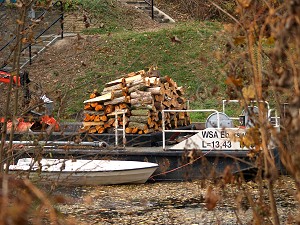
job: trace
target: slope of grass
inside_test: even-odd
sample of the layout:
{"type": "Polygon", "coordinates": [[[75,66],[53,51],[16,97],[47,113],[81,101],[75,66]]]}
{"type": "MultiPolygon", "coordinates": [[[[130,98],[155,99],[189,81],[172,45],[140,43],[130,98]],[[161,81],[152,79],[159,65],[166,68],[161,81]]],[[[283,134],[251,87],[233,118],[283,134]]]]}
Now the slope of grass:
{"type": "MultiPolygon", "coordinates": [[[[220,101],[224,96],[224,78],[220,72],[221,66],[216,58],[217,53],[222,49],[222,38],[219,33],[221,27],[219,23],[206,22],[208,23],[190,22],[188,23],[177,24],[174,28],[159,29],[155,31],[147,32],[120,32],[99,38],[96,49],[91,49],[93,57],[94,66],[86,73],[86,77],[77,78],[78,84],[85,80],[93,81],[91,85],[87,85],[90,90],[84,90],[81,87],[82,94],[92,90],[91,88],[102,90],[104,83],[117,78],[127,73],[144,69],[146,70],[152,66],[157,66],[163,76],[168,75],[174,79],[180,86],[184,86],[187,99],[189,99],[191,108],[220,108],[220,101]]],[[[78,111],[76,106],[71,108],[78,111]]],[[[82,102],[80,106],[82,109],[82,102]]]]}

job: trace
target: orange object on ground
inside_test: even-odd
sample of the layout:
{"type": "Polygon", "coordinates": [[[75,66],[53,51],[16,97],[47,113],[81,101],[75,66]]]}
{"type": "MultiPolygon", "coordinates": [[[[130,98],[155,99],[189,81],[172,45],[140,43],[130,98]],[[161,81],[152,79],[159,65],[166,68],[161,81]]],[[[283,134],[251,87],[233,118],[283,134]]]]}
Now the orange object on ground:
{"type": "MultiPolygon", "coordinates": [[[[25,121],[21,118],[18,118],[16,122],[16,124],[15,131],[21,133],[28,132],[31,127],[34,123],[32,122],[23,122],[25,121]]],[[[12,127],[12,121],[8,121],[7,124],[7,132],[10,132],[12,127]]],[[[0,123],[4,123],[4,118],[0,118],[0,123]]]]}
{"type": "Polygon", "coordinates": [[[60,129],[59,123],[55,120],[55,118],[48,115],[45,115],[41,117],[40,123],[43,123],[48,125],[54,128],[54,131],[59,131],[60,129]]]}

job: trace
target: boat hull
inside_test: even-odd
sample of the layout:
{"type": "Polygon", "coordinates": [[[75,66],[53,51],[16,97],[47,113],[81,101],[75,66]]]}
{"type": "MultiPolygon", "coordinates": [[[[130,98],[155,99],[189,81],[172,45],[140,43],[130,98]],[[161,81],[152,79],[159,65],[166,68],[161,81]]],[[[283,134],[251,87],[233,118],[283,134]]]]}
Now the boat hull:
{"type": "Polygon", "coordinates": [[[71,159],[66,161],[66,168],[62,169],[61,164],[53,164],[53,166],[49,166],[43,162],[42,166],[38,168],[23,163],[21,158],[17,165],[11,165],[9,168],[10,173],[14,173],[18,176],[23,177],[28,176],[29,179],[40,184],[51,184],[61,186],[88,186],[103,185],[126,184],[140,184],[145,183],[158,167],[157,164],[152,163],[129,161],[99,160],[78,160],[77,162],[83,162],[85,163],[90,161],[94,163],[89,168],[84,164],[79,165],[72,168],[68,167],[68,163],[72,165],[71,159]],[[101,165],[97,169],[97,162],[101,165]]]}

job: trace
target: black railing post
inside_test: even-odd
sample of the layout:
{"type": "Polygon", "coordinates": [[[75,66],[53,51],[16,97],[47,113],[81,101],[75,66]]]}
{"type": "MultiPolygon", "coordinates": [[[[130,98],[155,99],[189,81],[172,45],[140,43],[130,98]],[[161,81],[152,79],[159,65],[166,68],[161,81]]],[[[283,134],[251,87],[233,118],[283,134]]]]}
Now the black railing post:
{"type": "Polygon", "coordinates": [[[151,15],[153,21],[154,18],[154,0],[151,0],[151,15]]]}
{"type": "Polygon", "coordinates": [[[60,2],[61,17],[60,24],[61,22],[61,39],[63,39],[64,35],[64,9],[62,1],[58,1],[60,2]]]}

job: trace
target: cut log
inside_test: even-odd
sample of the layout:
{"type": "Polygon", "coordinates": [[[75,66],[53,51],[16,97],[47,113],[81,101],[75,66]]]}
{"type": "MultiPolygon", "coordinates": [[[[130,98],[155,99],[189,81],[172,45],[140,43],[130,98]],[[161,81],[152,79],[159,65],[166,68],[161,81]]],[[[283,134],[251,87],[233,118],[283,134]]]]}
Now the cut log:
{"type": "Polygon", "coordinates": [[[106,105],[105,108],[105,110],[104,110],[106,114],[112,113],[114,111],[115,107],[112,105],[106,105]]]}
{"type": "Polygon", "coordinates": [[[162,104],[168,108],[170,108],[171,104],[171,101],[163,101],[162,104]]]}
{"type": "Polygon", "coordinates": [[[113,93],[111,92],[109,92],[105,94],[91,99],[84,101],[84,103],[95,102],[102,102],[104,101],[113,99],[113,93]]]}
{"type": "Polygon", "coordinates": [[[156,95],[154,96],[155,100],[155,101],[160,102],[164,101],[164,95],[156,95]]]}
{"type": "Polygon", "coordinates": [[[84,122],[94,121],[95,115],[93,115],[85,114],[84,122]]]}
{"type": "Polygon", "coordinates": [[[95,108],[98,104],[98,102],[91,102],[90,104],[92,108],[95,108]]]}
{"type": "Polygon", "coordinates": [[[105,87],[102,92],[103,93],[110,93],[111,91],[120,89],[124,88],[124,84],[122,83],[118,83],[120,84],[112,85],[114,86],[105,87]]]}
{"type": "Polygon", "coordinates": [[[156,102],[155,100],[154,105],[156,109],[156,111],[161,111],[165,108],[164,107],[161,102],[157,101],[156,102]]]}
{"type": "Polygon", "coordinates": [[[131,110],[136,110],[143,109],[154,110],[155,112],[156,108],[154,106],[154,104],[140,104],[142,103],[132,104],[131,102],[131,110]]]}
{"type": "Polygon", "coordinates": [[[148,126],[147,125],[143,123],[133,122],[129,122],[128,127],[131,128],[137,128],[139,130],[144,130],[148,128],[148,126]]]}
{"type": "Polygon", "coordinates": [[[133,132],[132,131],[133,128],[126,127],[125,129],[125,133],[129,134],[133,132]]]}
{"type": "Polygon", "coordinates": [[[146,105],[147,104],[151,104],[153,103],[153,99],[152,96],[144,96],[146,97],[139,98],[131,99],[130,103],[134,105],[138,104],[138,103],[146,105]]]}
{"type": "Polygon", "coordinates": [[[129,107],[127,103],[119,103],[118,107],[119,105],[119,109],[122,109],[120,110],[125,109],[129,109],[129,107]]]}
{"type": "Polygon", "coordinates": [[[103,115],[99,117],[100,121],[107,121],[108,119],[106,115],[103,115]]]}
{"type": "Polygon", "coordinates": [[[98,104],[95,108],[96,111],[99,111],[104,110],[104,106],[102,104],[98,104]]]}
{"type": "Polygon", "coordinates": [[[126,83],[126,87],[130,88],[131,87],[135,86],[140,85],[150,86],[150,80],[146,78],[142,77],[140,77],[140,78],[126,83]]]}
{"type": "Polygon", "coordinates": [[[112,126],[115,121],[115,119],[114,118],[110,118],[104,125],[104,128],[108,128],[112,126]]]}
{"type": "Polygon", "coordinates": [[[132,122],[144,123],[146,124],[151,123],[151,118],[148,116],[130,116],[129,121],[132,122]]]}
{"type": "Polygon", "coordinates": [[[91,127],[88,132],[91,133],[96,133],[97,131],[98,130],[94,127],[91,127]]]}
{"type": "Polygon", "coordinates": [[[118,98],[124,96],[126,96],[127,95],[125,90],[122,90],[125,88],[118,90],[111,91],[113,92],[113,94],[114,98],[118,98]]]}
{"type": "Polygon", "coordinates": [[[160,80],[161,83],[165,83],[169,81],[170,79],[170,77],[168,76],[163,76],[165,77],[161,77],[160,80]]]}
{"type": "Polygon", "coordinates": [[[163,88],[159,86],[155,87],[147,88],[146,91],[151,93],[153,95],[163,95],[165,94],[164,90],[165,92],[164,88],[163,88]]]}
{"type": "Polygon", "coordinates": [[[110,101],[108,101],[104,102],[104,105],[115,105],[121,103],[129,103],[130,101],[130,97],[128,96],[121,96],[123,97],[116,98],[110,101]]]}
{"type": "Polygon", "coordinates": [[[158,78],[156,77],[149,77],[145,79],[148,81],[150,82],[148,83],[152,86],[155,86],[159,84],[160,82],[158,78]]]}
{"type": "Polygon", "coordinates": [[[129,88],[128,89],[128,93],[130,93],[138,90],[143,91],[145,91],[149,86],[144,85],[146,84],[141,83],[140,84],[133,86],[129,88]]]}
{"type": "Polygon", "coordinates": [[[181,86],[177,88],[176,91],[179,96],[185,95],[184,94],[184,88],[181,86]]]}
{"type": "Polygon", "coordinates": [[[93,93],[90,94],[90,99],[94,98],[101,95],[100,94],[97,90],[98,89],[94,89],[93,93]]]}
{"type": "Polygon", "coordinates": [[[103,126],[97,126],[95,127],[97,131],[97,133],[101,134],[104,133],[105,129],[103,126]]]}
{"type": "Polygon", "coordinates": [[[128,109],[124,109],[122,110],[117,110],[108,114],[107,115],[107,116],[112,117],[114,116],[114,118],[116,114],[119,115],[121,115],[122,116],[124,112],[125,114],[129,112],[129,110],[128,109]]]}
{"type": "Polygon", "coordinates": [[[121,79],[114,80],[109,82],[105,84],[105,88],[106,87],[114,86],[118,84],[122,84],[125,85],[126,81],[125,83],[125,78],[119,78],[121,79]]]}
{"type": "Polygon", "coordinates": [[[154,131],[154,129],[145,129],[147,130],[143,130],[143,133],[147,134],[155,132],[154,131]]]}
{"type": "Polygon", "coordinates": [[[131,99],[140,98],[151,98],[152,100],[151,92],[140,91],[136,91],[131,93],[130,92],[130,97],[131,99]]]}
{"type": "Polygon", "coordinates": [[[88,110],[84,110],[83,112],[84,114],[95,115],[104,115],[104,111],[96,111],[88,110]]]}
{"type": "Polygon", "coordinates": [[[138,129],[139,130],[137,127],[133,127],[131,132],[134,134],[138,133],[138,129]]]}
{"type": "Polygon", "coordinates": [[[147,109],[134,109],[136,110],[131,110],[131,115],[134,116],[145,116],[149,117],[151,115],[149,110],[147,109]]]}
{"type": "Polygon", "coordinates": [[[92,110],[93,109],[90,103],[88,103],[84,105],[84,110],[92,110]]]}

